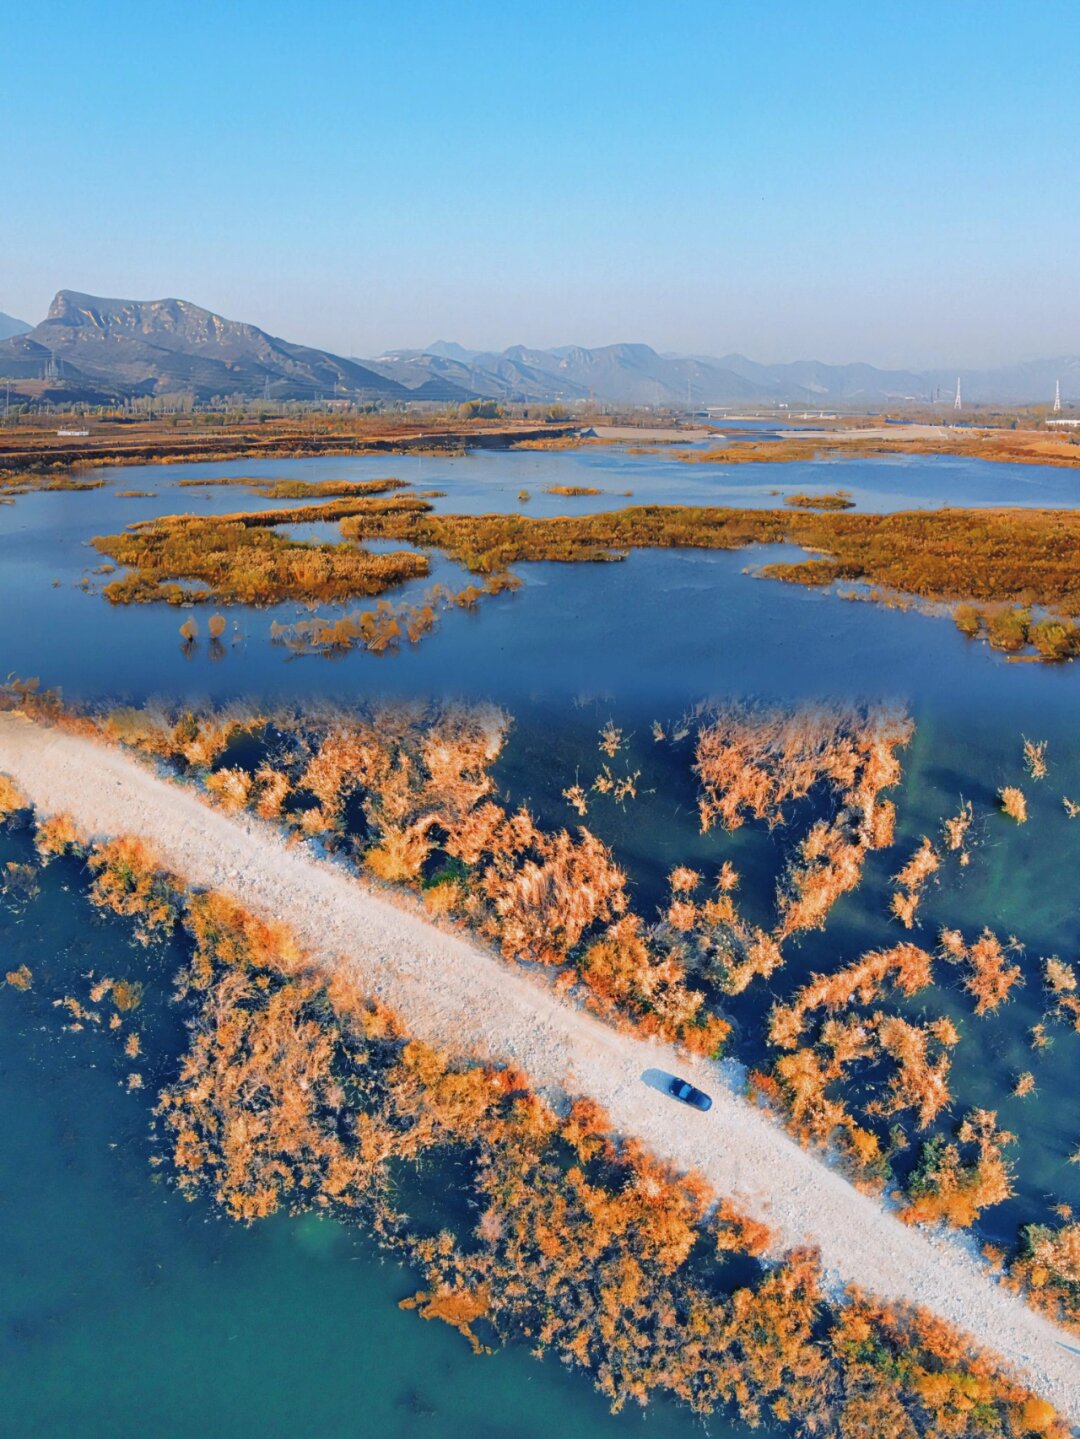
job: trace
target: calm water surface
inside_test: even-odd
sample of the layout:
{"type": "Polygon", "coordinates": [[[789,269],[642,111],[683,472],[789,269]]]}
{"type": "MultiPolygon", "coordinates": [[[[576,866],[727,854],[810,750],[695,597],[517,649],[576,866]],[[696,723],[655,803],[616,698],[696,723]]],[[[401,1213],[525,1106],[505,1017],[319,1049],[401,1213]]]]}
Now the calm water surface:
{"type": "MultiPolygon", "coordinates": [[[[776,506],[779,493],[848,489],[863,510],[946,504],[1075,505],[1080,492],[1076,471],[920,457],[775,466],[687,465],[661,454],[634,455],[609,447],[575,452],[481,452],[456,459],[398,456],[136,467],[105,471],[105,490],[27,495],[0,509],[0,594],[5,668],[24,674],[42,671],[75,696],[117,691],[133,696],[188,687],[206,695],[243,692],[285,696],[323,688],[345,695],[388,689],[409,693],[493,694],[508,700],[591,691],[677,704],[692,696],[729,690],[783,694],[902,691],[989,702],[999,689],[1009,698],[1073,692],[1072,675],[1019,666],[961,639],[948,619],[901,614],[750,576],[743,571],[794,552],[777,546],[732,552],[638,552],[613,565],[519,565],[524,589],[443,617],[438,634],[415,649],[390,658],[357,653],[319,674],[324,659],[296,660],[267,644],[271,621],[290,622],[308,613],[296,604],[230,609],[230,640],[222,650],[204,645],[182,656],[176,632],[181,618],[170,606],[109,607],[96,594],[108,578],[93,574],[102,559],[87,543],[94,534],[114,533],[135,520],[181,512],[204,514],[295,505],[253,498],[243,487],[181,488],[181,479],[238,476],[316,480],[397,476],[447,493],[432,503],[445,512],[581,513],[643,502],[776,506]],[[604,494],[570,499],[543,493],[555,484],[593,485],[604,494]],[[121,499],[119,489],[154,490],[153,499],[121,499]],[[523,487],[533,496],[524,506],[516,498],[523,487]]],[[[470,579],[460,567],[435,555],[431,579],[402,587],[394,597],[416,598],[435,579],[461,588],[470,579]]],[[[337,539],[335,526],[293,525],[297,538],[337,539]]],[[[321,609],[332,616],[356,605],[321,609]]]]}

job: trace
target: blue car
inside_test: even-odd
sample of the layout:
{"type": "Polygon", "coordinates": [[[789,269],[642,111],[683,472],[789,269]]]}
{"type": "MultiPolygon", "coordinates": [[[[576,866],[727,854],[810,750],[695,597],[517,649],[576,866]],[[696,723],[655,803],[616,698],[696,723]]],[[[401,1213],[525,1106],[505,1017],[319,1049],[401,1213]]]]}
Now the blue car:
{"type": "Polygon", "coordinates": [[[710,1109],[713,1101],[708,1095],[685,1080],[677,1077],[672,1077],[668,1086],[668,1092],[671,1096],[679,1101],[704,1112],[710,1109]]]}

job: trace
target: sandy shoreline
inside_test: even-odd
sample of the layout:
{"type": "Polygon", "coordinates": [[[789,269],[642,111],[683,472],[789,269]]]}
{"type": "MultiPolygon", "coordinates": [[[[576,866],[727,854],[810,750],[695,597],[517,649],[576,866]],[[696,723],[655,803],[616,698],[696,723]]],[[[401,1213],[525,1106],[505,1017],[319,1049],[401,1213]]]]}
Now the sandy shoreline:
{"type": "Polygon", "coordinates": [[[204,805],[192,789],[162,781],[121,751],[0,713],[0,771],[12,776],[42,815],[67,812],[88,835],[138,834],[154,847],[164,864],[194,886],[223,889],[256,912],[283,920],[326,971],[347,972],[366,993],[376,994],[397,1010],[418,1037],[462,1051],[515,1062],[545,1091],[589,1094],[606,1108],[618,1132],[639,1136],[659,1157],[702,1174],[720,1195],[734,1195],[746,1210],[768,1223],[785,1247],[808,1242],[819,1246],[824,1266],[836,1277],[885,1297],[928,1307],[1004,1358],[1075,1423],[1080,1423],[1080,1358],[1069,1350],[1077,1341],[997,1284],[989,1270],[957,1241],[906,1227],[727,1087],[717,1065],[685,1058],[666,1045],[622,1034],[561,1000],[547,984],[507,965],[461,935],[444,931],[328,862],[317,861],[253,817],[228,817],[204,805]],[[683,1074],[715,1095],[709,1115],[682,1108],[642,1083],[642,1071],[654,1067],[683,1074]]]}
{"type": "Polygon", "coordinates": [[[709,428],[684,429],[672,428],[642,428],[631,426],[617,426],[593,425],[590,432],[597,438],[603,440],[661,444],[668,443],[687,443],[700,441],[711,437],[720,438],[715,431],[709,428]]]}
{"type": "Polygon", "coordinates": [[[930,440],[945,440],[954,434],[954,427],[934,424],[899,424],[860,428],[853,427],[780,429],[776,432],[781,440],[817,440],[833,442],[854,442],[868,440],[890,440],[899,444],[930,440]]]}

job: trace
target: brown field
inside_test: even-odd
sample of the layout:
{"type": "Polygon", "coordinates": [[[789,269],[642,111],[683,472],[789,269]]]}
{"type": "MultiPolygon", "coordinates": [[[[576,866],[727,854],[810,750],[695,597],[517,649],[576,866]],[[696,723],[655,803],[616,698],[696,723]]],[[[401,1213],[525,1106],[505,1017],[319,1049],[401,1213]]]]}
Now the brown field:
{"type": "Polygon", "coordinates": [[[169,420],[132,422],[115,420],[89,422],[90,436],[74,443],[57,435],[56,428],[19,427],[0,431],[0,492],[15,492],[61,476],[72,468],[145,464],[363,454],[369,452],[461,452],[463,447],[506,446],[523,442],[558,440],[573,436],[578,426],[563,424],[546,425],[506,419],[494,422],[401,415],[348,416],[319,415],[300,420],[288,419],[226,423],[224,417],[200,415],[169,420]]]}

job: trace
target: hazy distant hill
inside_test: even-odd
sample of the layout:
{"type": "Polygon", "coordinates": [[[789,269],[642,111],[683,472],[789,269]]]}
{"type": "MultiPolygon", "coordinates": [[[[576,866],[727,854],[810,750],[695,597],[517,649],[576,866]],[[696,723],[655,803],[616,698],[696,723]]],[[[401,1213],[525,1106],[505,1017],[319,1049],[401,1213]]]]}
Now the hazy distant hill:
{"type": "Polygon", "coordinates": [[[827,404],[870,405],[928,396],[927,379],[907,372],[880,371],[864,364],[837,367],[811,362],[767,366],[734,354],[723,358],[663,355],[644,344],[623,343],[591,349],[574,345],[546,351],[516,345],[497,354],[473,351],[442,340],[425,351],[398,351],[366,363],[405,384],[418,384],[423,376],[436,376],[481,395],[526,402],[574,401],[592,398],[611,404],[692,406],[783,402],[819,406],[827,404]]]}
{"type": "Polygon", "coordinates": [[[396,351],[363,362],[367,368],[417,394],[423,392],[428,398],[459,402],[469,397],[504,397],[501,389],[482,386],[475,382],[474,373],[468,365],[436,355],[412,351],[396,351]]]}
{"type": "Polygon", "coordinates": [[[0,344],[0,377],[19,379],[58,379],[74,390],[83,387],[127,396],[191,391],[201,400],[237,394],[278,399],[348,398],[398,400],[421,397],[389,378],[349,359],[272,337],[253,325],[232,321],[180,299],[143,302],[101,298],[63,290],[57,294],[43,323],[0,344]]]}
{"type": "Polygon", "coordinates": [[[0,311],[0,341],[10,338],[30,330],[32,327],[24,322],[0,311]]]}
{"type": "MultiPolygon", "coordinates": [[[[1080,401],[1080,356],[1068,356],[1039,360],[988,370],[960,372],[962,394],[965,399],[981,403],[1011,402],[1050,404],[1054,398],[1056,384],[1060,383],[1062,401],[1080,401]]],[[[938,388],[946,395],[951,395],[955,390],[957,371],[929,371],[926,376],[927,382],[938,388]]]]}
{"type": "MultiPolygon", "coordinates": [[[[862,363],[831,365],[811,360],[765,365],[736,353],[720,357],[661,354],[645,344],[618,344],[596,348],[569,346],[543,350],[517,345],[498,353],[471,350],[452,342],[438,341],[427,349],[394,351],[366,364],[410,387],[428,379],[451,384],[479,395],[518,402],[571,402],[592,398],[608,404],[687,407],[781,404],[812,409],[870,409],[952,397],[958,372],[886,370],[862,363]]],[[[963,396],[984,403],[1050,403],[1059,379],[1064,401],[1080,401],[1080,358],[1066,357],[986,370],[960,371],[963,396]]]]}
{"type": "Polygon", "coordinates": [[[762,365],[739,354],[732,354],[712,363],[738,375],[753,386],[758,394],[771,393],[778,399],[796,403],[857,405],[906,399],[926,399],[930,390],[926,378],[914,372],[881,370],[866,364],[858,363],[836,366],[814,361],[798,361],[784,364],[762,365]]]}

